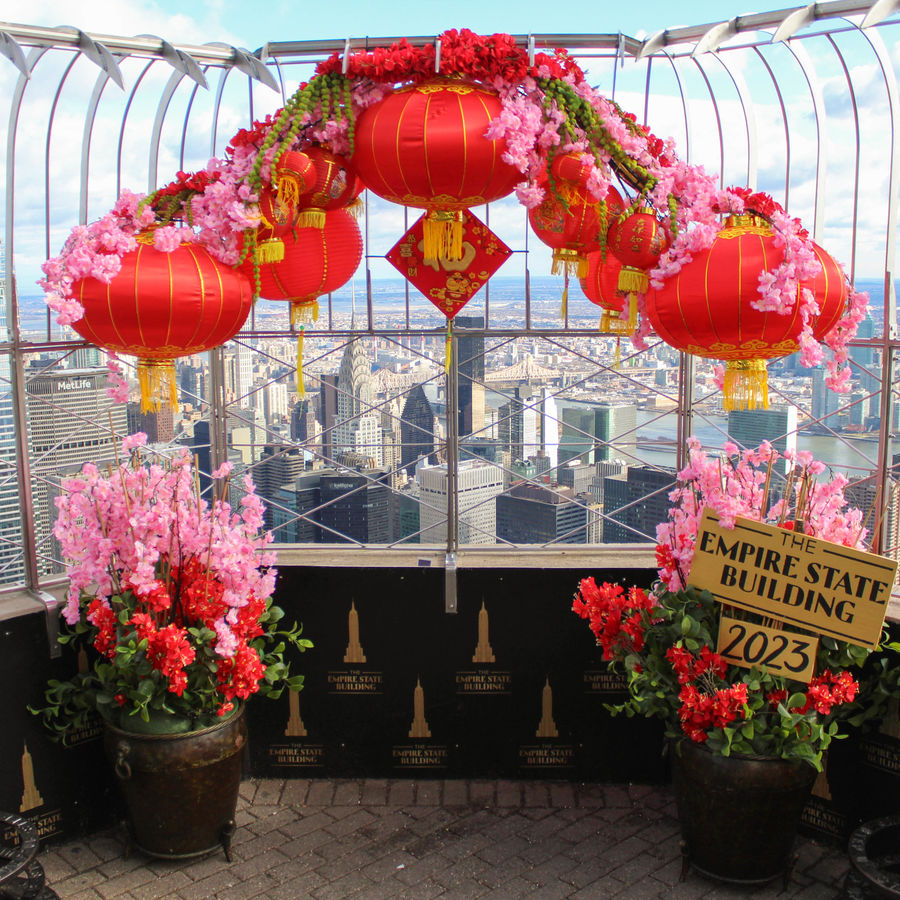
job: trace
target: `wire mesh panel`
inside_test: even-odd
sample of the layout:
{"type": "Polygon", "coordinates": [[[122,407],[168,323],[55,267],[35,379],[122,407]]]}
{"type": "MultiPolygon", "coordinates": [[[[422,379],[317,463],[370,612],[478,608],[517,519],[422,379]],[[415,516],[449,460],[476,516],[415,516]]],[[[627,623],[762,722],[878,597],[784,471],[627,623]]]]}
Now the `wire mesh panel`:
{"type": "Polygon", "coordinates": [[[150,190],[224,152],[234,132],[275,111],[321,60],[345,42],[277,42],[255,55],[221,45],[174,47],[152,38],[107,39],[12,25],[0,28],[22,52],[0,61],[6,101],[5,282],[8,333],[0,339],[0,503],[22,504],[25,518],[0,514],[0,584],[39,580],[60,570],[52,536],[52,501],[61,477],[85,462],[110,460],[117,436],[139,427],[166,453],[185,446],[197,457],[204,481],[227,458],[235,465],[231,498],[239,505],[244,473],[251,474],[268,505],[267,524],[280,544],[334,544],[342,552],[402,550],[418,544],[457,553],[476,546],[550,553],[573,544],[652,543],[691,434],[708,450],[770,442],[782,449],[807,450],[847,477],[887,550],[897,547],[891,438],[896,422],[894,246],[897,196],[896,73],[890,51],[899,32],[895,19],[874,21],[875,5],[834,2],[800,13],[745,16],[726,24],[663,31],[643,41],[613,35],[521,36],[523,47],[566,44],[599,87],[663,138],[671,136],[681,157],[721,174],[721,182],[767,191],[807,223],[815,240],[845,264],[858,287],[871,291],[871,310],[852,352],[851,390],[839,396],[826,390],[821,368],[804,369],[792,355],[769,364],[770,409],[726,411],[714,360],[688,357],[650,336],[639,351],[626,339],[598,332],[600,313],[573,283],[550,276],[550,250],[530,233],[525,211],[509,198],[472,211],[511,250],[511,257],[447,328],[446,318],[384,259],[419,213],[367,195],[360,224],[365,261],[345,288],[320,298],[318,319],[301,328],[291,324],[286,303],[259,300],[241,332],[221,349],[181,359],[176,366],[181,406],[173,413],[146,415],[105,399],[105,363],[95,351],[52,322],[34,285],[42,260],[57,253],[70,227],[102,216],[122,189],[150,190]]]}

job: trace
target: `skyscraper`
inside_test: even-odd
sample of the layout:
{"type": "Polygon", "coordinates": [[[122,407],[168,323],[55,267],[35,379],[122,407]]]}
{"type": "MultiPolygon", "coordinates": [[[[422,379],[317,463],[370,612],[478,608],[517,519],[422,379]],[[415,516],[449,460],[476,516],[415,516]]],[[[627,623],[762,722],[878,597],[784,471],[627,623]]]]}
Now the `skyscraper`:
{"type": "MultiPolygon", "coordinates": [[[[457,484],[459,527],[459,543],[464,544],[496,544],[496,509],[495,498],[503,490],[503,475],[501,469],[482,460],[460,461],[457,484]]],[[[421,543],[445,543],[447,539],[447,504],[448,474],[446,464],[419,469],[421,543]]]]}
{"type": "MultiPolygon", "coordinates": [[[[485,368],[484,363],[484,335],[470,335],[460,334],[457,339],[458,369],[458,404],[459,416],[458,433],[460,438],[475,433],[479,433],[484,425],[485,396],[484,385],[485,368]]],[[[484,329],[484,318],[480,316],[458,316],[454,317],[454,325],[459,328],[484,329]]]]}
{"type": "Polygon", "coordinates": [[[666,520],[669,506],[668,494],[675,484],[675,471],[641,466],[631,466],[623,474],[606,477],[604,481],[603,521],[603,543],[636,543],[655,542],[656,525],[666,520]]]}
{"type": "MultiPolygon", "coordinates": [[[[114,448],[127,433],[126,405],[114,403],[106,394],[108,372],[105,368],[59,370],[48,368],[31,370],[26,373],[26,401],[33,458],[32,467],[36,533],[41,553],[47,553],[55,511],[50,506],[49,498],[52,491],[57,491],[60,477],[78,472],[86,460],[99,464],[114,460],[114,448]]],[[[45,573],[54,569],[48,559],[40,566],[45,573]]]]}
{"type": "Polygon", "coordinates": [[[508,492],[496,497],[497,538],[523,544],[566,543],[587,543],[588,510],[585,504],[577,501],[572,488],[558,486],[554,488],[538,484],[523,482],[511,486],[508,492]]]}
{"type": "Polygon", "coordinates": [[[333,438],[335,457],[342,452],[350,452],[374,459],[379,467],[382,462],[381,431],[380,414],[373,410],[374,396],[371,373],[371,363],[362,340],[357,338],[351,340],[344,350],[337,379],[336,420],[333,438]]]}
{"type": "MultiPolygon", "coordinates": [[[[797,451],[797,432],[798,412],[795,406],[772,407],[767,410],[730,410],[728,416],[728,436],[742,449],[754,449],[767,440],[782,456],[786,450],[797,451]]],[[[786,466],[781,470],[787,472],[786,466]]]]}
{"type": "Polygon", "coordinates": [[[633,461],[636,456],[636,431],[637,423],[635,406],[626,404],[599,404],[576,401],[566,401],[562,409],[562,432],[559,444],[559,464],[579,456],[584,463],[593,463],[620,458],[633,461]]]}
{"type": "Polygon", "coordinates": [[[436,463],[434,432],[434,412],[421,384],[416,383],[410,390],[401,414],[400,430],[401,450],[401,465],[410,477],[414,477],[417,463],[421,460],[432,464],[436,463]]]}
{"type": "MultiPolygon", "coordinates": [[[[294,483],[305,467],[303,450],[295,446],[271,442],[264,445],[260,461],[254,469],[254,479],[258,495],[267,503],[264,516],[265,528],[269,530],[275,528],[274,515],[274,506],[277,502],[277,492],[285,485],[294,483]]],[[[287,540],[282,535],[276,535],[276,540],[287,540]]]]}
{"type": "Polygon", "coordinates": [[[316,517],[323,527],[321,540],[326,543],[339,542],[358,542],[368,544],[388,543],[391,539],[390,514],[390,491],[385,481],[386,475],[382,470],[372,469],[361,472],[346,472],[331,474],[322,474],[320,480],[320,508],[316,517]]]}
{"type": "Polygon", "coordinates": [[[501,442],[509,452],[512,460],[524,460],[532,455],[536,455],[541,446],[538,436],[538,413],[533,400],[530,387],[516,387],[508,403],[502,405],[499,410],[498,435],[501,442]]]}

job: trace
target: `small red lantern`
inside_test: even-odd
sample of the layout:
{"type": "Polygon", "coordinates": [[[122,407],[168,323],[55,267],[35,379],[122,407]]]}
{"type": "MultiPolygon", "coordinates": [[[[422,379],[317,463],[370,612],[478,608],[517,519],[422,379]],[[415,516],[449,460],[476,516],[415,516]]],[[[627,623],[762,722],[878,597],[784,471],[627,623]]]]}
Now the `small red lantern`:
{"type": "Polygon", "coordinates": [[[313,227],[320,228],[324,226],[326,212],[347,207],[355,200],[365,187],[357,176],[354,165],[346,158],[333,153],[320,145],[307,145],[301,152],[309,160],[312,168],[312,182],[306,182],[293,201],[298,211],[296,223],[299,227],[313,227]]]}
{"type": "Polygon", "coordinates": [[[301,196],[310,192],[315,185],[317,174],[313,161],[307,154],[296,151],[287,151],[277,160],[273,185],[264,187],[260,194],[259,204],[261,221],[257,242],[257,257],[260,262],[277,262],[284,258],[284,244],[281,237],[293,226],[297,216],[297,205],[301,196]]]}
{"type": "MultiPolygon", "coordinates": [[[[316,320],[318,313],[318,297],[336,290],[350,279],[358,266],[362,256],[362,239],[359,226],[352,214],[342,208],[323,213],[324,225],[320,228],[311,227],[299,228],[285,238],[285,254],[282,262],[259,265],[260,297],[272,300],[288,300],[291,304],[291,324],[306,324],[316,320]]],[[[252,275],[252,261],[247,260],[243,267],[245,272],[252,275]]]]}
{"type": "Polygon", "coordinates": [[[588,270],[587,255],[604,247],[609,224],[623,210],[623,202],[619,192],[610,186],[605,203],[598,202],[590,193],[587,186],[592,164],[582,159],[582,154],[568,153],[553,157],[548,173],[544,172],[537,182],[545,191],[544,201],[529,212],[529,222],[538,238],[553,249],[553,274],[563,274],[585,278],[588,270]]]}
{"type": "Polygon", "coordinates": [[[667,246],[668,241],[667,236],[651,207],[641,207],[631,214],[612,223],[608,233],[608,247],[622,264],[618,285],[620,291],[635,293],[646,293],[649,286],[648,270],[654,267],[667,246]]]}
{"type": "Polygon", "coordinates": [[[802,283],[800,288],[808,288],[812,290],[820,310],[812,327],[814,337],[821,342],[836,324],[843,314],[849,294],[848,282],[843,270],[833,257],[817,244],[813,243],[813,250],[823,270],[809,282],[802,283]]]}
{"type": "Polygon", "coordinates": [[[158,409],[167,402],[177,409],[177,398],[174,360],[178,357],[205,351],[222,344],[237,333],[245,321],[252,305],[252,288],[245,274],[218,262],[201,246],[193,243],[183,244],[170,253],[158,252],[146,238],[139,238],[139,248],[124,255],[119,273],[108,284],[89,278],[76,282],[71,295],[84,305],[84,316],[72,326],[86,340],[117,353],[137,356],[142,412],[158,409]]]}
{"type": "MultiPolygon", "coordinates": [[[[708,250],[695,253],[693,259],[659,289],[647,295],[647,313],[656,333],[670,345],[695,355],[726,361],[724,389],[726,409],[768,408],[766,360],[795,352],[802,325],[798,302],[789,314],[759,311],[750,305],[759,295],[759,276],[763,270],[771,271],[783,261],[783,249],[775,246],[774,229],[764,220],[754,216],[731,216],[708,250]]],[[[830,329],[840,316],[846,299],[846,286],[838,266],[818,247],[816,251],[824,271],[807,285],[816,295],[821,310],[812,326],[816,337],[830,329]]]]}
{"type": "Polygon", "coordinates": [[[366,109],[356,121],[354,163],[367,189],[392,202],[427,210],[424,226],[425,258],[430,265],[442,259],[456,261],[462,259],[463,210],[507,196],[522,177],[518,170],[501,159],[506,149],[506,140],[485,138],[490,122],[501,114],[502,106],[496,92],[488,87],[451,78],[437,77],[427,82],[398,89],[366,109]]]}
{"type": "Polygon", "coordinates": [[[626,305],[626,296],[618,290],[618,278],[622,265],[611,253],[607,252],[605,260],[603,251],[596,251],[588,255],[588,275],[580,281],[583,292],[590,301],[603,309],[599,331],[619,335],[632,335],[636,329],[636,316],[630,316],[631,304],[626,305]]]}

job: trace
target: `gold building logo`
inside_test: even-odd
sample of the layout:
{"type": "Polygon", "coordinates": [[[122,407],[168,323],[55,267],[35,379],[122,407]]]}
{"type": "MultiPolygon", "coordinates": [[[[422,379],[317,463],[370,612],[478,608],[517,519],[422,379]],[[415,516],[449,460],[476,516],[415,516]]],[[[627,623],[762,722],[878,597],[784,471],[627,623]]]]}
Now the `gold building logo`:
{"type": "Polygon", "coordinates": [[[431,738],[431,732],[425,717],[425,710],[424,691],[421,685],[421,681],[417,677],[417,683],[413,693],[413,719],[409,733],[409,738],[431,738]]]}
{"type": "Polygon", "coordinates": [[[473,663],[494,663],[496,660],[489,639],[489,622],[488,613],[483,600],[481,609],[478,615],[478,642],[472,660],[473,663]]]}
{"type": "Polygon", "coordinates": [[[307,737],[307,731],[300,715],[299,692],[295,690],[289,690],[289,718],[284,733],[288,737],[307,737]]]}
{"type": "Polygon", "coordinates": [[[27,744],[23,744],[23,754],[21,758],[21,766],[24,788],[19,811],[23,813],[41,806],[44,802],[35,782],[33,763],[32,757],[27,748],[27,744]]]}
{"type": "Polygon", "coordinates": [[[367,659],[360,642],[359,631],[359,618],[358,613],[355,608],[355,603],[351,601],[351,608],[348,615],[348,643],[345,654],[343,658],[343,663],[354,664],[366,663],[367,659]]]}
{"type": "Polygon", "coordinates": [[[542,701],[541,705],[542,715],[536,734],[537,738],[556,738],[560,735],[553,717],[553,697],[552,690],[549,684],[549,679],[546,679],[544,687],[542,691],[542,701]]]}

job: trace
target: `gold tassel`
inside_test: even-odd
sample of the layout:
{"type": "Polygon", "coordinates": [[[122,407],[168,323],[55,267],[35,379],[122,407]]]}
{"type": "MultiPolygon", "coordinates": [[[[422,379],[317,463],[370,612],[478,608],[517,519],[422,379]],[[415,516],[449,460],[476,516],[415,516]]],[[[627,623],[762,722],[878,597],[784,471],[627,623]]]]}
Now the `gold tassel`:
{"type": "Polygon", "coordinates": [[[723,390],[724,398],[723,405],[726,410],[751,410],[759,408],[769,409],[766,361],[762,359],[726,361],[723,390]]]}
{"type": "Polygon", "coordinates": [[[257,260],[260,264],[277,263],[283,261],[285,254],[285,247],[284,243],[280,238],[272,237],[258,242],[257,249],[257,260]]]}
{"type": "Polygon", "coordinates": [[[452,318],[448,318],[447,325],[447,329],[445,343],[445,374],[449,374],[452,360],[452,318]]]}
{"type": "Polygon", "coordinates": [[[295,173],[285,169],[278,172],[279,176],[277,194],[277,199],[286,206],[293,207],[297,205],[300,197],[300,182],[295,173]]]}
{"type": "Polygon", "coordinates": [[[637,296],[631,292],[626,300],[628,312],[627,316],[623,316],[624,310],[620,311],[605,309],[601,317],[600,330],[607,333],[626,336],[632,336],[637,330],[637,296]]]}
{"type": "Polygon", "coordinates": [[[141,398],[140,413],[156,412],[165,406],[170,406],[174,412],[178,412],[176,371],[174,360],[139,359],[137,369],[141,398]]]}
{"type": "Polygon", "coordinates": [[[297,336],[296,376],[296,392],[299,398],[305,398],[306,394],[303,373],[303,353],[304,331],[301,326],[297,336]]]}
{"type": "Polygon", "coordinates": [[[317,322],[319,314],[319,304],[317,300],[309,301],[292,301],[290,307],[290,325],[302,327],[317,322]]]}
{"type": "Polygon", "coordinates": [[[588,276],[588,261],[586,257],[571,249],[565,248],[558,248],[553,251],[552,260],[551,275],[565,275],[582,279],[588,276]]]}
{"type": "Polygon", "coordinates": [[[564,322],[567,315],[568,290],[569,286],[569,276],[567,271],[565,276],[564,287],[561,304],[561,317],[564,322]]]}
{"type": "Polygon", "coordinates": [[[614,359],[614,369],[619,370],[621,362],[621,338],[617,336],[616,341],[616,345],[614,359]]]}
{"type": "Polygon", "coordinates": [[[623,292],[646,293],[649,287],[649,277],[646,271],[629,266],[623,266],[619,273],[617,289],[623,292]]]}
{"type": "Polygon", "coordinates": [[[463,213],[456,211],[433,210],[428,212],[423,221],[423,258],[426,265],[441,261],[457,261],[462,259],[463,229],[463,213]]]}
{"type": "Polygon", "coordinates": [[[318,208],[308,208],[300,212],[297,217],[296,226],[301,228],[307,227],[323,229],[326,221],[325,211],[318,208]]]}
{"type": "Polygon", "coordinates": [[[365,205],[363,200],[360,196],[353,200],[345,207],[345,211],[351,215],[357,220],[361,219],[365,211],[365,205]]]}

